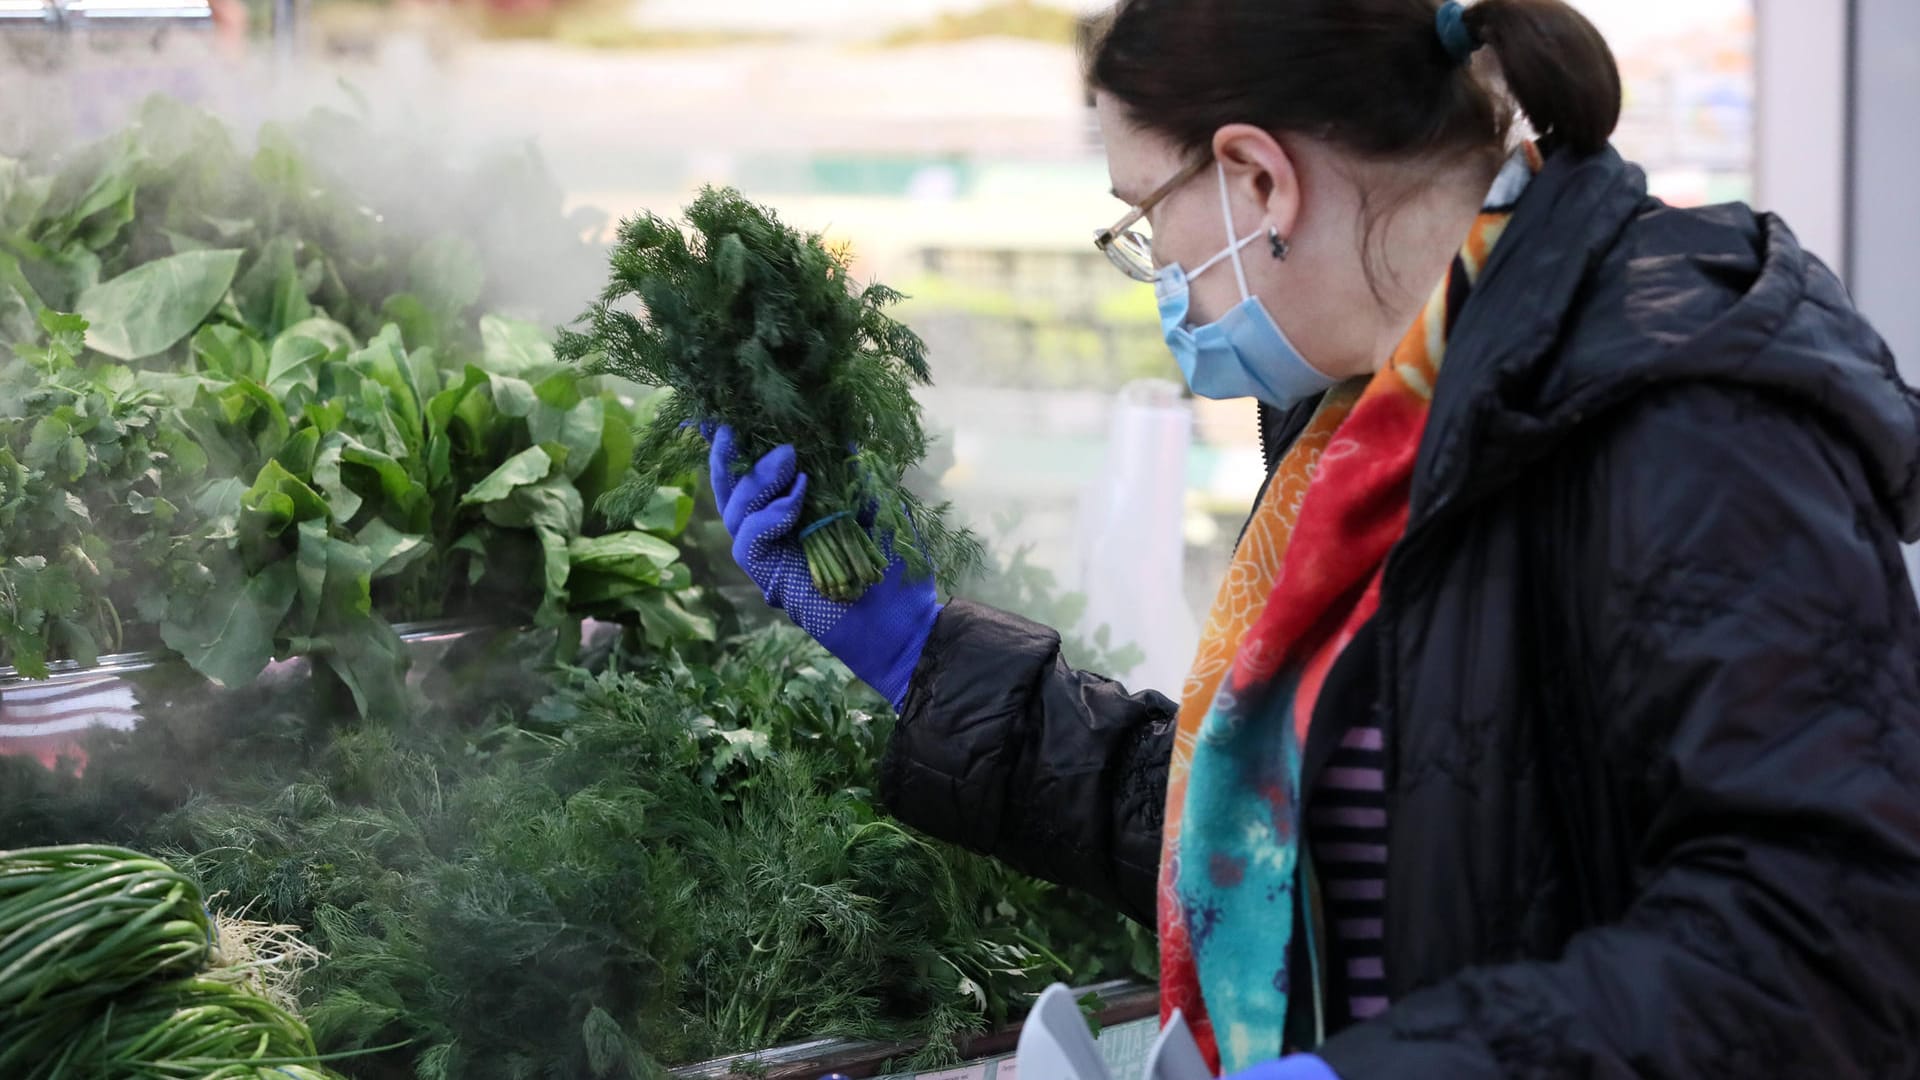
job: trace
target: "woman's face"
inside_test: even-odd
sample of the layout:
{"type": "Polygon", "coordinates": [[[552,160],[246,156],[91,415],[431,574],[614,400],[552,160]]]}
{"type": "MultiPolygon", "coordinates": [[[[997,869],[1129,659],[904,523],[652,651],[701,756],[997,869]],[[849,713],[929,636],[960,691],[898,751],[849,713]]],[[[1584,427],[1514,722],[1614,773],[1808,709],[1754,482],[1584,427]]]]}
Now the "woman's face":
{"type": "MultiPolygon", "coordinates": [[[[1366,199],[1357,177],[1366,166],[1326,143],[1295,135],[1278,137],[1252,124],[1230,124],[1216,131],[1205,166],[1150,207],[1146,220],[1155,266],[1179,263],[1189,274],[1189,325],[1213,323],[1250,295],[1258,298],[1295,348],[1319,371],[1342,379],[1372,371],[1388,356],[1425,299],[1426,287],[1385,304],[1366,270],[1366,199]],[[1244,295],[1230,259],[1223,259],[1196,277],[1193,272],[1236,242],[1254,237],[1239,253],[1247,287],[1244,295]],[[1289,245],[1285,259],[1275,258],[1269,229],[1289,245]]],[[[1115,194],[1125,203],[1137,205],[1195,161],[1164,135],[1137,127],[1118,100],[1100,91],[1095,102],[1115,194]]],[[[1466,175],[1467,169],[1446,199],[1458,203],[1436,218],[1431,207],[1395,212],[1393,232],[1379,235],[1376,244],[1434,249],[1432,276],[1442,274],[1493,176],[1466,175]]],[[[1424,265],[1412,280],[1432,281],[1424,265]]]]}
{"type": "MultiPolygon", "coordinates": [[[[1177,263],[1190,273],[1226,249],[1230,243],[1254,233],[1264,234],[1269,226],[1266,209],[1242,169],[1229,170],[1228,202],[1232,215],[1232,233],[1222,204],[1219,169],[1209,164],[1148,209],[1146,220],[1135,227],[1151,236],[1155,266],[1177,263]]],[[[1136,206],[1193,162],[1162,135],[1135,126],[1117,100],[1105,92],[1096,93],[1096,109],[1105,145],[1114,194],[1125,204],[1136,206]]],[[[1196,325],[1216,320],[1243,299],[1230,261],[1222,261],[1190,281],[1191,322],[1196,325]]],[[[1261,297],[1273,308],[1270,248],[1264,237],[1240,250],[1250,292],[1261,297]]]]}

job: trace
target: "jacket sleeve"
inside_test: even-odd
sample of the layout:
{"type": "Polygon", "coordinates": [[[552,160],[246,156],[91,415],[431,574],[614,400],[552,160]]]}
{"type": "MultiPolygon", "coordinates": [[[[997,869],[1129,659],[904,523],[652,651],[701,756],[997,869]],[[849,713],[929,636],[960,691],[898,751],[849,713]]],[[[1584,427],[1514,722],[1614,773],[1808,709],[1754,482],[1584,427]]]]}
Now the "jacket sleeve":
{"type": "Polygon", "coordinates": [[[1617,918],[1573,936],[1558,959],[1478,967],[1405,997],[1379,1017],[1337,1035],[1320,1050],[1343,1079],[1529,1077],[1816,1077],[1824,1080],[1915,1075],[1920,1033],[1920,652],[1920,622],[1890,516],[1877,502],[1847,437],[1790,404],[1729,389],[1668,389],[1628,412],[1564,477],[1585,527],[1572,530],[1563,588],[1575,683],[1591,697],[1601,775],[1634,824],[1636,887],[1617,918]]]}
{"type": "Polygon", "coordinates": [[[896,817],[937,837],[998,858],[1024,873],[1090,893],[1149,926],[1153,922],[1164,796],[1176,705],[1158,692],[1130,693],[1111,679],[1072,669],[1061,659],[1058,633],[1026,619],[979,604],[957,601],[944,608],[925,648],[881,768],[881,799],[896,817]]]}

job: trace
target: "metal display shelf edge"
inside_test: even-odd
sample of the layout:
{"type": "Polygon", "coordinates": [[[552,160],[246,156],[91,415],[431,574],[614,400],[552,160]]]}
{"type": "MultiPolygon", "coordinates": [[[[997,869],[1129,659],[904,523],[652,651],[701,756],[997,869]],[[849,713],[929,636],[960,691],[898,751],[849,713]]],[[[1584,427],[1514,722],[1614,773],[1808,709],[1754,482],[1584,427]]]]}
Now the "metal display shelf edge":
{"type": "MultiPolygon", "coordinates": [[[[875,1076],[886,1061],[917,1051],[922,1044],[833,1039],[820,1039],[782,1047],[732,1055],[675,1069],[671,1073],[678,1080],[718,1080],[745,1075],[761,1077],[765,1080],[816,1080],[824,1074],[839,1073],[852,1078],[875,1076]]],[[[1097,993],[1104,1004],[1097,1018],[1104,1027],[1121,1024],[1158,1014],[1159,1002],[1157,987],[1128,980],[1116,980],[1074,990],[1076,997],[1097,993]]],[[[959,1049],[962,1061],[974,1061],[1009,1053],[1016,1047],[1021,1025],[1017,1024],[961,1041],[959,1049]]]]}
{"type": "MultiPolygon", "coordinates": [[[[44,686],[56,684],[63,680],[142,672],[151,670],[163,664],[182,660],[177,654],[167,650],[147,650],[135,652],[103,655],[94,665],[82,665],[72,659],[48,662],[49,676],[43,680],[22,676],[14,666],[0,666],[0,688],[23,685],[44,686]]],[[[471,620],[447,619],[394,624],[393,629],[405,644],[413,644],[443,635],[516,629],[510,624],[471,620]]]]}

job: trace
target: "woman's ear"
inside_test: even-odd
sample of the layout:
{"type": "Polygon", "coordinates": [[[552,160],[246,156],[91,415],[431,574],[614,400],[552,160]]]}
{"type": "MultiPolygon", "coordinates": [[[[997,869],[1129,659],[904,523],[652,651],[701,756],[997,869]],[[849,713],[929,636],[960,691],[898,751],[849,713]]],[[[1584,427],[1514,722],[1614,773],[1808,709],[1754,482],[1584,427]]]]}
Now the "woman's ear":
{"type": "Polygon", "coordinates": [[[1229,190],[1236,202],[1245,201],[1260,207],[1263,215],[1262,228],[1271,224],[1283,239],[1293,236],[1300,215],[1301,183],[1292,156],[1272,134],[1254,125],[1232,124],[1217,130],[1213,144],[1214,156],[1225,168],[1229,190]]]}

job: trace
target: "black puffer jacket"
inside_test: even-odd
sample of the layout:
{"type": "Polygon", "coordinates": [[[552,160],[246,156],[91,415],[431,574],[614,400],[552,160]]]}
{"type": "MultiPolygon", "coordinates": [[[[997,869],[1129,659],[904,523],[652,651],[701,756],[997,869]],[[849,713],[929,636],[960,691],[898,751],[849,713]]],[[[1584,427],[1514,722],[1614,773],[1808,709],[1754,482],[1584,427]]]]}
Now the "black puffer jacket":
{"type": "MultiPolygon", "coordinates": [[[[1533,184],[1456,326],[1420,453],[1408,532],[1389,560],[1368,669],[1329,680],[1306,753],[1307,785],[1348,722],[1375,714],[1390,733],[1386,975],[1396,1002],[1381,1018],[1347,1028],[1318,1049],[1344,1079],[1473,1077],[1872,1078],[1920,1076],[1920,623],[1898,542],[1920,533],[1920,405],[1836,281],[1778,221],[1736,206],[1681,212],[1648,199],[1640,173],[1610,152],[1582,160],[1556,155],[1533,184]]],[[[1173,703],[1064,666],[1051,630],[977,605],[954,603],[941,617],[918,670],[883,775],[883,797],[902,819],[1038,875],[1102,895],[1141,920],[1151,918],[1173,703]]]]}

